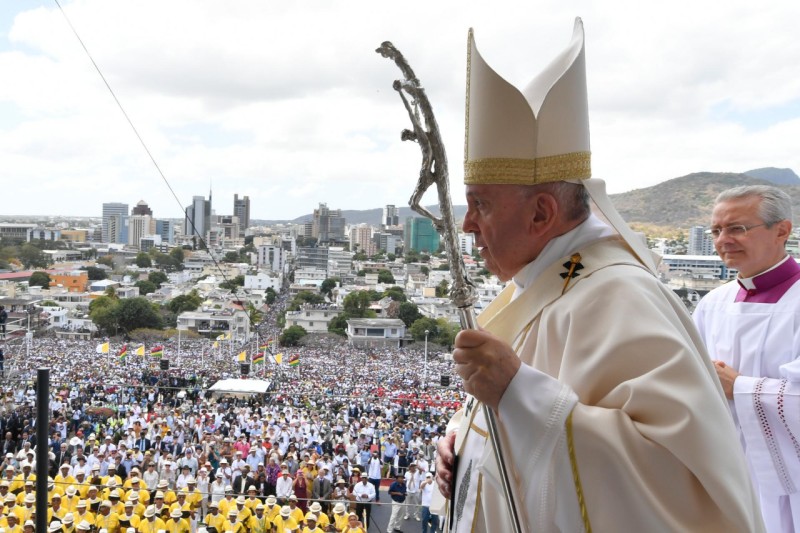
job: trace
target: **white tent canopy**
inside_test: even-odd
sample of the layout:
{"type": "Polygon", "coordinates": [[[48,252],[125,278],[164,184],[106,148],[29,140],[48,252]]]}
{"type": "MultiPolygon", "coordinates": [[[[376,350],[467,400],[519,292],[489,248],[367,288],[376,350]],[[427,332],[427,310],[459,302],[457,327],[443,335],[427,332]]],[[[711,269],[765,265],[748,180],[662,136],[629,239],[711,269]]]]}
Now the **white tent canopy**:
{"type": "Polygon", "coordinates": [[[224,379],[215,383],[209,390],[216,395],[223,395],[246,396],[256,394],[264,393],[270,388],[270,382],[265,380],[253,379],[224,379]]]}

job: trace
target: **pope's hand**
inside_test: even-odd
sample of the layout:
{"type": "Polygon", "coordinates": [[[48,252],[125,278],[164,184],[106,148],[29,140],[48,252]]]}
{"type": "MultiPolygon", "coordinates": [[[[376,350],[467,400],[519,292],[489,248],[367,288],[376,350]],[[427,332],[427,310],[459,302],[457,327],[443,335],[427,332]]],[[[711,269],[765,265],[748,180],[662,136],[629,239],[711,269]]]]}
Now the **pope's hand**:
{"type": "Polygon", "coordinates": [[[454,449],[456,433],[452,433],[438,440],[437,448],[436,469],[436,479],[437,485],[441,493],[444,497],[449,499],[451,496],[454,474],[453,470],[455,453],[454,449]]]}
{"type": "Polygon", "coordinates": [[[456,370],[463,380],[465,390],[485,404],[496,410],[506,389],[522,364],[520,359],[510,346],[486,331],[478,330],[463,330],[456,336],[453,354],[453,359],[456,364],[456,370]]]}

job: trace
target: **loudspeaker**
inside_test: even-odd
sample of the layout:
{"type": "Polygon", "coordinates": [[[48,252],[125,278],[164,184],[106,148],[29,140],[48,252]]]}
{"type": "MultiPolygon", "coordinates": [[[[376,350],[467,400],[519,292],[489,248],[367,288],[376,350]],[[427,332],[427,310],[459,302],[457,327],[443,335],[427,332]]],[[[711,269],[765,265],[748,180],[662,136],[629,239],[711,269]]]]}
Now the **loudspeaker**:
{"type": "Polygon", "coordinates": [[[169,370],[170,365],[169,364],[169,360],[167,359],[160,359],[159,364],[160,369],[163,370],[169,370]]]}
{"type": "Polygon", "coordinates": [[[450,386],[451,377],[448,375],[441,375],[440,378],[440,382],[441,386],[446,387],[450,386]]]}
{"type": "Polygon", "coordinates": [[[250,372],[250,364],[248,363],[240,363],[240,369],[241,375],[248,375],[250,372]]]}

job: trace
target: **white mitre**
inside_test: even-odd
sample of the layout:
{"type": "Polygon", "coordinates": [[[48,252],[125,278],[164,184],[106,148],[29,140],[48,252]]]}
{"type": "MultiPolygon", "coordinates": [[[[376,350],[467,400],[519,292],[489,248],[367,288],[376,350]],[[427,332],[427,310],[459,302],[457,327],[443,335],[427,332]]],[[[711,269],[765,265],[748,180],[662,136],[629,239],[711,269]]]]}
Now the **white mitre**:
{"type": "Polygon", "coordinates": [[[647,268],[655,272],[655,260],[641,237],[635,234],[622,219],[606,195],[604,181],[591,178],[591,161],[583,22],[576,18],[571,39],[567,47],[537,76],[521,91],[498,75],[482,58],[475,43],[473,30],[469,30],[464,171],[464,183],[468,185],[494,184],[532,185],[558,181],[566,181],[583,184],[599,210],[624,239],[647,268]]]}

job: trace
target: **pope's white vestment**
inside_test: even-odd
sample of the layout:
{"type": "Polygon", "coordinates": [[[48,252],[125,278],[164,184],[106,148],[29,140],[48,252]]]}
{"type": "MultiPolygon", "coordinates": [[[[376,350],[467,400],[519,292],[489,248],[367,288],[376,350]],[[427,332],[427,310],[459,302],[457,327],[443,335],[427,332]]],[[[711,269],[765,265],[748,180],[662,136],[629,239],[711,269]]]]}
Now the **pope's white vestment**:
{"type": "MultiPolygon", "coordinates": [[[[621,238],[602,236],[597,219],[591,217],[585,224],[550,242],[540,256],[520,273],[479,317],[480,326],[512,345],[524,363],[506,390],[497,411],[507,461],[511,464],[525,531],[538,532],[561,531],[630,532],[762,532],[763,525],[736,432],[715,373],[682,303],[638,261],[621,238]],[[580,252],[579,266],[564,290],[570,259],[580,252]]],[[[455,431],[459,465],[452,519],[457,521],[454,531],[511,532],[497,471],[480,409],[470,401],[450,422],[447,431],[455,431]]]]}
{"type": "Polygon", "coordinates": [[[734,397],[730,405],[759,495],[766,528],[770,532],[800,532],[800,282],[795,282],[775,303],[757,303],[750,301],[735,301],[740,290],[739,283],[731,282],[707,294],[697,307],[693,317],[713,359],[719,359],[742,374],[734,381],[734,397]]]}

